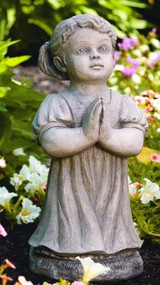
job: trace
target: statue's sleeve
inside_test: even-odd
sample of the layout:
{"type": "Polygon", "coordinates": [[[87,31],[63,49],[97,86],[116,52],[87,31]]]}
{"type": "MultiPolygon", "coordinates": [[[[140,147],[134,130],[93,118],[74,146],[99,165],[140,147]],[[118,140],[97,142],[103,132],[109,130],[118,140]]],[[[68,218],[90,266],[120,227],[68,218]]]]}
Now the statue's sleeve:
{"type": "Polygon", "coordinates": [[[141,109],[137,106],[135,102],[132,98],[125,96],[123,96],[121,105],[120,118],[120,122],[122,127],[127,128],[136,128],[141,130],[145,133],[144,134],[147,132],[148,128],[148,123],[146,118],[144,114],[141,109]]]}
{"type": "Polygon", "coordinates": [[[43,133],[51,128],[60,127],[71,127],[71,124],[73,120],[71,111],[69,106],[65,100],[57,94],[51,94],[46,97],[42,103],[37,113],[34,118],[32,125],[33,134],[38,142],[40,138],[43,134],[43,133]]]}

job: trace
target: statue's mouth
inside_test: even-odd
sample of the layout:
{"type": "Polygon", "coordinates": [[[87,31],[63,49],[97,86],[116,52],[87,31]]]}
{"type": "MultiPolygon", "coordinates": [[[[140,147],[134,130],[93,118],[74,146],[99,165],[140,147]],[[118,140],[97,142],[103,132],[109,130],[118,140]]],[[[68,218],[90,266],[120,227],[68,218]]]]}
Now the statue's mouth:
{"type": "Polygon", "coordinates": [[[95,63],[91,65],[90,64],[90,68],[95,69],[102,69],[100,68],[104,67],[104,65],[100,63],[95,63]]]}

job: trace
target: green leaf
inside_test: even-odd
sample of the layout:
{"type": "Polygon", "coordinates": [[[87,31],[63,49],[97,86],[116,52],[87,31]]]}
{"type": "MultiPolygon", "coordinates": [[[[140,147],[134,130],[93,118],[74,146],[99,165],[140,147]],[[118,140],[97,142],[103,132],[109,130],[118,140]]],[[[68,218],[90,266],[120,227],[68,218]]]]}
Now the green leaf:
{"type": "Polygon", "coordinates": [[[13,45],[21,40],[10,41],[12,40],[8,39],[7,41],[0,41],[0,61],[6,54],[9,46],[13,45]]]}
{"type": "Polygon", "coordinates": [[[152,44],[156,49],[160,49],[160,41],[158,39],[152,38],[150,40],[152,44]]]}
{"type": "Polygon", "coordinates": [[[30,18],[28,19],[28,23],[37,25],[39,27],[43,30],[50,36],[52,35],[53,29],[51,28],[50,27],[46,22],[45,24],[43,19],[43,21],[41,20],[30,18]]]}
{"type": "Polygon", "coordinates": [[[123,4],[130,7],[139,8],[146,8],[148,5],[144,3],[133,1],[122,0],[121,3],[122,1],[122,5],[123,4]]]}
{"type": "Polygon", "coordinates": [[[0,87],[0,98],[4,97],[9,90],[11,90],[11,88],[9,87],[0,87]]]}
{"type": "Polygon", "coordinates": [[[0,101],[0,111],[5,112],[7,112],[7,110],[4,103],[0,101]]]}
{"type": "Polygon", "coordinates": [[[131,18],[130,23],[131,27],[137,29],[145,29],[146,28],[148,23],[147,22],[146,20],[132,19],[131,18]]]}
{"type": "Polygon", "coordinates": [[[59,9],[62,5],[63,1],[51,0],[47,0],[47,1],[53,9],[59,9]]]}
{"type": "Polygon", "coordinates": [[[26,55],[25,56],[11,57],[12,58],[8,57],[7,57],[1,61],[2,66],[3,65],[6,65],[10,67],[14,67],[25,61],[26,61],[32,56],[26,55]]]}

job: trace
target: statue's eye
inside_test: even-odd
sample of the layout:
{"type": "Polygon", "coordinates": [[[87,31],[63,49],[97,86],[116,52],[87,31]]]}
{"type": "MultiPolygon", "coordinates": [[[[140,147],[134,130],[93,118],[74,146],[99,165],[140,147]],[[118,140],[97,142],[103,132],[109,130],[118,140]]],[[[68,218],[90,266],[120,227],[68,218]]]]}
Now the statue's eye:
{"type": "Polygon", "coordinates": [[[78,49],[76,53],[79,54],[83,54],[87,52],[87,48],[83,47],[82,47],[78,49]]]}
{"type": "Polygon", "coordinates": [[[103,45],[105,46],[101,46],[100,49],[101,52],[108,52],[109,51],[107,46],[103,45]]]}

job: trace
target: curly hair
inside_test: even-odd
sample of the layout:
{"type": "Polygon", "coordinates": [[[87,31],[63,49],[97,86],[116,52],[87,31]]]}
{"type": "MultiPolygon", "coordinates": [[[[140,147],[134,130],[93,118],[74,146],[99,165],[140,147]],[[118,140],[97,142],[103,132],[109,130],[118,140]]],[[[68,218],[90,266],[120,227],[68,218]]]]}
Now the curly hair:
{"type": "Polygon", "coordinates": [[[78,29],[85,28],[90,28],[98,31],[101,33],[105,33],[110,37],[112,44],[113,50],[114,50],[116,43],[117,36],[113,28],[109,22],[98,16],[89,14],[81,14],[83,15],[74,16],[68,19],[64,20],[57,25],[51,37],[50,42],[47,42],[41,47],[39,55],[39,66],[42,71],[48,75],[58,79],[61,80],[68,79],[68,75],[65,73],[60,72],[54,65],[53,62],[53,58],[54,56],[58,56],[63,57],[65,47],[71,37],[78,29]]]}

